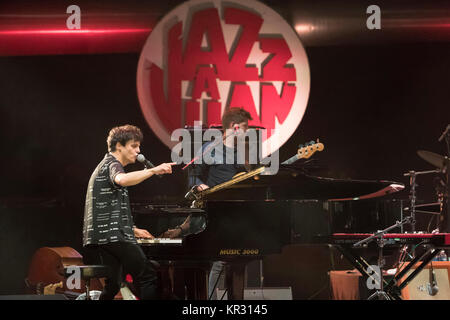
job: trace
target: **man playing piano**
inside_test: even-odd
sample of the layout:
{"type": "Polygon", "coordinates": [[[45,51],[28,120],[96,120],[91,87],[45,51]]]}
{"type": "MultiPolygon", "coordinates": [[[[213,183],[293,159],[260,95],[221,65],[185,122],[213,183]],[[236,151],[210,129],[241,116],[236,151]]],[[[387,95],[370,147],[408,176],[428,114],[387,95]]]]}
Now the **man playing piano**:
{"type": "Polygon", "coordinates": [[[171,166],[175,163],[164,163],[154,168],[125,173],[124,168],[127,164],[135,163],[137,156],[140,152],[140,146],[143,136],[140,129],[131,125],[124,125],[110,130],[107,140],[108,152],[93,172],[89,181],[86,196],[83,232],[83,245],[85,249],[85,259],[94,258],[96,262],[90,264],[102,264],[110,267],[110,275],[106,280],[100,299],[113,299],[119,290],[125,273],[131,274],[139,292],[137,296],[141,299],[157,299],[157,278],[155,270],[137,243],[136,238],[149,238],[153,237],[148,231],[134,227],[130,206],[127,187],[136,185],[155,175],[172,173],[171,166]]]}

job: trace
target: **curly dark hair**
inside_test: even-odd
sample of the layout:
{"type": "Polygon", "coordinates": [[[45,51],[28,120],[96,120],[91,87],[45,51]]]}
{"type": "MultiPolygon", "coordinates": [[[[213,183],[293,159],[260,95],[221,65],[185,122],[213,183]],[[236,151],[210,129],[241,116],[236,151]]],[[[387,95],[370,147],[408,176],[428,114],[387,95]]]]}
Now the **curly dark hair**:
{"type": "Polygon", "coordinates": [[[116,144],[119,142],[124,147],[128,141],[132,140],[142,142],[143,138],[143,134],[139,128],[135,126],[129,124],[121,126],[115,127],[110,130],[107,139],[108,152],[112,152],[116,151],[116,144]]]}
{"type": "Polygon", "coordinates": [[[232,107],[234,108],[230,108],[223,114],[222,119],[222,125],[224,130],[229,128],[230,124],[234,122],[235,123],[239,123],[251,120],[253,120],[249,112],[243,109],[244,108],[232,107]]]}

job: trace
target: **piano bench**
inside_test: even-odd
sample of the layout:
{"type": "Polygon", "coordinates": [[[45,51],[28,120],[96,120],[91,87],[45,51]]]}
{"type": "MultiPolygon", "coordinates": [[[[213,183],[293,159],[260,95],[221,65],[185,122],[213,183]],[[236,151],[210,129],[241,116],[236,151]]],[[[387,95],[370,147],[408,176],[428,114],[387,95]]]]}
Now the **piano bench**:
{"type": "Polygon", "coordinates": [[[91,300],[90,293],[90,280],[96,278],[104,278],[109,276],[110,270],[108,266],[104,265],[82,265],[80,266],[74,265],[64,267],[64,277],[67,278],[75,276],[80,278],[79,280],[85,280],[85,286],[86,300],[91,300]]]}

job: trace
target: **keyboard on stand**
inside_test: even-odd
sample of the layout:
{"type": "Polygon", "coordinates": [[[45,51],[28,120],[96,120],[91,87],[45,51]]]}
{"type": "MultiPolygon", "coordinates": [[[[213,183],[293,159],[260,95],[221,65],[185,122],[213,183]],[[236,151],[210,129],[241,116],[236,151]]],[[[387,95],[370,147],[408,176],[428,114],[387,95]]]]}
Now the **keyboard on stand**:
{"type": "Polygon", "coordinates": [[[329,243],[334,245],[366,278],[373,278],[373,266],[369,265],[360,254],[356,252],[359,248],[363,248],[370,245],[375,245],[379,247],[381,256],[383,247],[394,246],[415,245],[415,248],[422,245],[425,249],[423,253],[412,258],[412,260],[407,262],[404,268],[394,276],[390,282],[383,281],[383,292],[388,299],[401,300],[401,290],[411,282],[440,251],[443,248],[448,248],[450,245],[450,233],[387,233],[383,234],[359,233],[334,233],[328,238],[329,243]],[[413,272],[406,277],[407,273],[418,263],[420,263],[413,272]],[[371,241],[362,241],[367,239],[371,241]]]}
{"type": "MultiPolygon", "coordinates": [[[[450,233],[434,233],[436,234],[428,233],[388,233],[383,235],[383,239],[387,240],[386,241],[386,245],[397,245],[414,244],[431,244],[438,247],[443,247],[450,246],[450,233]]],[[[331,235],[330,244],[352,245],[362,240],[375,235],[368,233],[335,233],[331,235]]]]}

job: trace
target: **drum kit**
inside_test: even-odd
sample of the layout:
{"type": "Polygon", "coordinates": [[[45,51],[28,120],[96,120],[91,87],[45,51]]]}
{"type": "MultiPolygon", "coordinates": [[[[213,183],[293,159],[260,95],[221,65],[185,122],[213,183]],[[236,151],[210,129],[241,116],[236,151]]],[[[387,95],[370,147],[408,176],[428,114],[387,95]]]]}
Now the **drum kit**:
{"type": "MultiPolygon", "coordinates": [[[[424,233],[416,230],[416,213],[428,214],[436,218],[436,224],[435,229],[430,232],[434,234],[441,233],[450,233],[450,203],[449,199],[450,173],[450,123],[438,140],[440,143],[445,138],[448,156],[443,156],[433,152],[421,150],[417,151],[418,156],[436,168],[431,170],[417,172],[411,170],[403,175],[410,177],[410,207],[402,209],[410,214],[405,215],[403,220],[360,241],[354,244],[354,247],[359,247],[368,243],[374,240],[378,242],[379,251],[378,266],[381,271],[384,266],[383,249],[385,242],[384,236],[391,230],[395,229],[404,225],[411,225],[411,233],[424,233]],[[434,180],[437,201],[432,203],[417,204],[417,188],[416,178],[420,175],[427,175],[429,174],[435,175],[434,180]],[[427,207],[435,207],[439,206],[438,212],[423,210],[427,207]]],[[[378,283],[381,285],[375,293],[369,297],[369,300],[378,299],[388,299],[392,298],[383,290],[383,279],[382,272],[380,272],[381,281],[378,283]]],[[[413,250],[411,258],[418,260],[413,250]]],[[[433,219],[431,219],[428,227],[430,228],[433,219]]],[[[430,271],[430,276],[433,271],[431,266],[430,271]]],[[[436,293],[429,293],[432,295],[436,293]]]]}
{"type": "Polygon", "coordinates": [[[437,218],[434,231],[428,230],[426,232],[437,233],[441,232],[450,233],[450,207],[449,203],[450,169],[450,123],[437,141],[441,142],[445,138],[448,156],[443,156],[433,152],[422,150],[417,151],[418,156],[436,168],[434,170],[420,171],[415,171],[411,170],[403,175],[410,177],[410,194],[409,198],[410,202],[410,206],[403,209],[404,212],[409,212],[409,215],[404,215],[405,219],[394,226],[388,228],[389,230],[400,225],[407,224],[411,225],[411,232],[418,232],[416,229],[416,213],[429,214],[437,218]],[[417,185],[416,180],[418,175],[427,175],[434,174],[434,182],[437,199],[436,202],[421,204],[417,204],[417,185]],[[440,206],[438,212],[423,210],[423,208],[440,206]]]}
{"type": "Polygon", "coordinates": [[[410,171],[403,176],[410,176],[410,198],[411,204],[410,208],[404,208],[410,210],[410,214],[412,218],[412,231],[415,232],[415,213],[430,214],[436,216],[436,225],[433,232],[446,231],[450,231],[447,226],[442,224],[448,219],[445,219],[447,215],[443,210],[445,205],[445,200],[448,199],[448,178],[449,158],[429,151],[420,150],[416,153],[423,159],[437,168],[432,170],[418,172],[410,171]],[[416,204],[417,195],[416,194],[416,177],[419,175],[425,175],[427,174],[434,174],[435,189],[437,198],[437,202],[422,204],[416,204]],[[435,212],[424,210],[421,208],[439,205],[439,212],[435,212]]]}
{"type": "Polygon", "coordinates": [[[411,223],[411,231],[415,232],[415,213],[429,214],[436,217],[436,226],[432,233],[443,232],[450,232],[450,213],[448,191],[449,187],[450,155],[450,123],[438,140],[440,142],[445,139],[446,140],[448,157],[433,152],[422,150],[417,151],[418,156],[436,168],[434,170],[422,171],[418,172],[410,171],[404,174],[404,176],[410,176],[410,208],[404,208],[410,211],[411,223]],[[434,185],[437,198],[437,202],[422,204],[416,204],[417,199],[416,182],[417,175],[426,175],[430,174],[434,175],[434,185]],[[439,208],[438,212],[427,211],[422,209],[430,206],[438,206],[439,208]]]}

